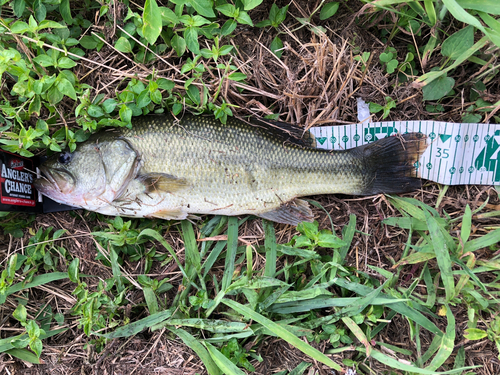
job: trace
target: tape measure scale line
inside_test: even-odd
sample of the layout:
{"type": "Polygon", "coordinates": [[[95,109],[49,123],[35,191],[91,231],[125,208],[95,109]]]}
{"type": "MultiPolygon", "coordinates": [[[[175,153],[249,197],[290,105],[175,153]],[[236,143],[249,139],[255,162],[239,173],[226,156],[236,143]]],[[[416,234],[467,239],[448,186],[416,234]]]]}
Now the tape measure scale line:
{"type": "Polygon", "coordinates": [[[428,121],[405,121],[403,122],[391,122],[369,123],[311,128],[311,132],[317,139],[317,147],[328,149],[347,149],[362,145],[397,133],[420,132],[428,136],[429,146],[422,156],[416,168],[418,175],[429,180],[449,185],[472,184],[500,185],[500,125],[486,124],[463,124],[428,121]]]}

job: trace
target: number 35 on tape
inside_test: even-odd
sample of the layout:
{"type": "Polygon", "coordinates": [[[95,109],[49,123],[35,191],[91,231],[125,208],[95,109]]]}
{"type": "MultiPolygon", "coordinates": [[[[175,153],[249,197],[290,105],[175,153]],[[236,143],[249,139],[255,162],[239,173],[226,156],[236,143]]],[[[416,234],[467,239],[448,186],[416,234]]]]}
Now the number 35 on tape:
{"type": "Polygon", "coordinates": [[[370,123],[310,128],[311,133],[316,137],[317,147],[327,149],[348,149],[372,142],[379,139],[400,133],[420,132],[428,136],[428,147],[417,164],[418,176],[436,182],[449,185],[476,184],[483,185],[500,185],[500,125],[484,124],[469,124],[426,121],[407,121],[403,122],[392,122],[370,123]]]}

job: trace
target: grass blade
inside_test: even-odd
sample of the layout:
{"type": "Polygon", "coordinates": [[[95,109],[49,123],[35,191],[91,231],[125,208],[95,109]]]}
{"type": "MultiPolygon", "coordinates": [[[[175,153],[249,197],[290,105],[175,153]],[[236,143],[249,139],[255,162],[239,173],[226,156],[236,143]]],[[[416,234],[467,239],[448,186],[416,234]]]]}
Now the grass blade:
{"type": "Polygon", "coordinates": [[[148,228],[141,231],[141,233],[137,236],[138,240],[141,237],[145,236],[150,237],[156,240],[162,244],[167,250],[174,259],[183,275],[188,281],[190,279],[189,278],[184,269],[184,268],[180,262],[175,252],[172,248],[160,234],[156,231],[152,229],[148,228]]]}
{"type": "Polygon", "coordinates": [[[21,282],[11,286],[6,292],[6,296],[7,296],[25,289],[28,289],[32,287],[36,287],[42,285],[55,281],[62,280],[68,278],[68,272],[54,272],[52,273],[45,274],[38,276],[34,277],[31,282],[25,284],[21,282]]]}
{"type": "Polygon", "coordinates": [[[33,353],[26,349],[22,349],[14,348],[7,351],[5,352],[8,354],[12,355],[12,356],[27,362],[35,364],[40,364],[39,358],[33,353]]]}
{"type": "MultiPolygon", "coordinates": [[[[385,365],[391,368],[406,371],[412,374],[433,375],[438,375],[459,374],[464,371],[479,367],[481,366],[474,366],[464,367],[459,369],[455,369],[443,372],[438,372],[419,368],[413,365],[408,364],[404,363],[377,350],[373,349],[371,355],[371,357],[375,359],[385,365]]],[[[361,347],[356,349],[364,353],[366,348],[361,347]]]]}
{"type": "Polygon", "coordinates": [[[234,271],[238,240],[238,219],[235,217],[230,217],[228,220],[228,233],[227,250],[225,262],[225,268],[223,277],[221,285],[221,291],[225,291],[229,287],[231,283],[234,271]]]}
{"type": "Polygon", "coordinates": [[[455,292],[455,288],[452,270],[452,265],[449,250],[442,232],[439,227],[435,219],[428,213],[424,212],[432,241],[438,265],[441,272],[441,278],[445,289],[446,297],[446,301],[450,301],[454,296],[455,292]]]}
{"type": "Polygon", "coordinates": [[[455,319],[452,311],[449,306],[446,306],[447,310],[446,313],[448,324],[446,328],[446,331],[442,338],[441,344],[438,351],[436,355],[432,360],[430,364],[425,368],[431,370],[437,370],[450,356],[454,348],[455,335],[455,319]]]}
{"type": "Polygon", "coordinates": [[[263,220],[263,224],[265,233],[265,245],[266,257],[265,255],[266,262],[265,267],[264,276],[270,277],[274,277],[276,272],[276,264],[277,252],[276,239],[274,227],[273,223],[267,220],[263,220]]]}
{"type": "Polygon", "coordinates": [[[351,318],[347,317],[343,317],[342,320],[346,326],[347,326],[360,342],[364,345],[366,349],[366,353],[367,357],[370,357],[372,349],[372,347],[370,344],[368,339],[364,333],[360,328],[351,318]]]}
{"type": "Polygon", "coordinates": [[[115,331],[105,334],[94,333],[97,335],[110,339],[122,337],[129,337],[138,333],[145,329],[162,322],[169,318],[172,314],[172,310],[168,309],[148,316],[144,318],[134,322],[118,328],[115,331]]]}
{"type": "Polygon", "coordinates": [[[198,274],[201,269],[201,259],[196,240],[192,224],[188,220],[184,220],[181,222],[182,234],[184,240],[185,250],[185,265],[186,269],[193,268],[198,274]]]}
{"type": "Polygon", "coordinates": [[[259,323],[277,335],[277,336],[286,341],[310,357],[338,371],[343,371],[340,365],[334,362],[327,356],[298,338],[284,328],[273,322],[267,318],[245,306],[233,300],[223,300],[222,302],[242,315],[259,323]]]}
{"type": "Polygon", "coordinates": [[[189,347],[194,350],[197,355],[199,356],[206,368],[208,373],[211,375],[220,375],[221,373],[219,368],[213,360],[211,356],[207,350],[200,342],[200,341],[186,331],[182,329],[177,329],[168,327],[169,330],[176,335],[189,347]]]}
{"type": "Polygon", "coordinates": [[[245,375],[245,373],[241,370],[232,362],[225,356],[216,348],[208,342],[204,342],[205,345],[209,352],[211,357],[217,366],[222,370],[224,374],[239,375],[245,375]]]}

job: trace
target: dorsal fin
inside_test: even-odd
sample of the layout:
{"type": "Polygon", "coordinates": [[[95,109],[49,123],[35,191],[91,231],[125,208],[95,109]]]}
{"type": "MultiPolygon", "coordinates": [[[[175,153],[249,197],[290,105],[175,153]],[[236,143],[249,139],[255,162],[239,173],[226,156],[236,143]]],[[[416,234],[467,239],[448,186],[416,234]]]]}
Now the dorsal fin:
{"type": "Polygon", "coordinates": [[[274,135],[278,136],[284,140],[292,143],[299,146],[305,147],[309,147],[316,148],[316,143],[315,138],[309,131],[302,128],[296,125],[280,121],[277,121],[259,118],[254,117],[250,119],[250,123],[260,127],[264,127],[266,131],[270,132],[274,135]]]}

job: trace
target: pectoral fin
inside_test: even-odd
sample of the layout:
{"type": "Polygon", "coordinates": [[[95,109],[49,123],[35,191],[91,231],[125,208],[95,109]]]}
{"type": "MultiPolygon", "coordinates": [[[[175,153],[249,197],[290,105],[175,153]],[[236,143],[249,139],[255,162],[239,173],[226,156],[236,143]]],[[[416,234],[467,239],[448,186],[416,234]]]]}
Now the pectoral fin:
{"type": "Polygon", "coordinates": [[[189,186],[189,182],[186,179],[177,177],[172,175],[160,173],[151,173],[138,176],[137,179],[144,185],[146,193],[165,192],[169,193],[173,193],[186,188],[189,186]]]}
{"type": "Polygon", "coordinates": [[[285,204],[274,210],[263,213],[258,215],[259,217],[267,219],[275,222],[297,226],[301,221],[307,221],[312,222],[314,217],[309,205],[305,200],[296,199],[292,201],[285,204]]]}

